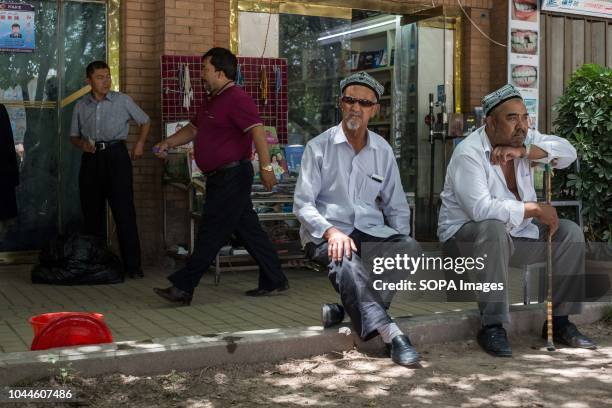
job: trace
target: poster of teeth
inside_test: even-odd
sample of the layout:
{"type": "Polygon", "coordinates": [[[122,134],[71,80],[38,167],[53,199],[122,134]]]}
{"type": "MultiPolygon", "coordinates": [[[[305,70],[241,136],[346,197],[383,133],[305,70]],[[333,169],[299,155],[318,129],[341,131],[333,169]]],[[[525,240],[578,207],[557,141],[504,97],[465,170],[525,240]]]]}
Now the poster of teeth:
{"type": "Polygon", "coordinates": [[[509,0],[509,4],[508,65],[508,81],[520,90],[525,102],[530,118],[530,127],[537,129],[538,101],[539,61],[539,11],[538,6],[539,0],[509,0]]]}
{"type": "Polygon", "coordinates": [[[542,4],[542,11],[549,11],[582,15],[607,18],[612,18],[612,1],[608,0],[544,0],[542,4]]]}

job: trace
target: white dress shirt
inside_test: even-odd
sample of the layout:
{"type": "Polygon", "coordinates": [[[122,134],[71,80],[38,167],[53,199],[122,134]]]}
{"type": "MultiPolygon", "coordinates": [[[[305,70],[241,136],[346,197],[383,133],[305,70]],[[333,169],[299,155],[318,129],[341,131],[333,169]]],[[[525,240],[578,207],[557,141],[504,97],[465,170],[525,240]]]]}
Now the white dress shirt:
{"type": "Polygon", "coordinates": [[[306,146],[301,163],[301,168],[294,195],[294,212],[301,224],[300,235],[303,244],[310,242],[317,244],[322,242],[325,231],[331,227],[336,227],[348,236],[355,228],[373,236],[385,238],[398,233],[408,235],[410,231],[410,212],[400,178],[398,167],[391,147],[383,138],[374,132],[368,131],[367,144],[357,155],[348,142],[340,123],[311,140],[306,146]]]}
{"type": "MultiPolygon", "coordinates": [[[[511,236],[537,239],[539,235],[538,227],[531,222],[532,218],[524,219],[524,202],[537,202],[533,178],[535,174],[528,158],[514,159],[514,165],[518,192],[521,199],[520,202],[508,188],[501,167],[490,163],[491,144],[483,126],[475,131],[457,146],[448,165],[444,187],[441,194],[442,204],[439,216],[438,229],[438,237],[443,243],[449,239],[466,223],[472,221],[478,222],[489,219],[499,220],[505,223],[507,230],[511,236]]],[[[576,160],[576,149],[566,140],[556,136],[542,134],[529,128],[525,143],[534,145],[547,152],[547,157],[535,161],[545,163],[556,159],[555,168],[565,168],[576,160]]]]}

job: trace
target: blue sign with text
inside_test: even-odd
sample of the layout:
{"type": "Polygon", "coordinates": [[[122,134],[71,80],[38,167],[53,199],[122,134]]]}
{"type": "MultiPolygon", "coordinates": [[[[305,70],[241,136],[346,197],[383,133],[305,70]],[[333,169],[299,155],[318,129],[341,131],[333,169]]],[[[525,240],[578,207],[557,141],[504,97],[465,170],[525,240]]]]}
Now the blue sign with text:
{"type": "Polygon", "coordinates": [[[32,52],[35,48],[35,10],[34,6],[28,4],[6,3],[0,3],[0,51],[25,52],[32,52]]]}

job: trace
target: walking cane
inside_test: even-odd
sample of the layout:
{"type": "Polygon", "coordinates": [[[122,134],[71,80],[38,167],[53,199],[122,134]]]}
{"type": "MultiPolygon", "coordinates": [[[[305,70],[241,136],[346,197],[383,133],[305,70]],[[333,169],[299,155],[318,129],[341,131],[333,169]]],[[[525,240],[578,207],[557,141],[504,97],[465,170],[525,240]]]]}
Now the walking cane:
{"type": "MultiPolygon", "coordinates": [[[[548,231],[547,242],[547,271],[548,277],[547,300],[547,343],[546,347],[548,351],[555,351],[555,347],[553,341],[553,310],[552,287],[552,233],[549,227],[548,231]]],[[[546,183],[546,204],[551,206],[552,200],[552,168],[549,163],[545,165],[546,183]]]]}

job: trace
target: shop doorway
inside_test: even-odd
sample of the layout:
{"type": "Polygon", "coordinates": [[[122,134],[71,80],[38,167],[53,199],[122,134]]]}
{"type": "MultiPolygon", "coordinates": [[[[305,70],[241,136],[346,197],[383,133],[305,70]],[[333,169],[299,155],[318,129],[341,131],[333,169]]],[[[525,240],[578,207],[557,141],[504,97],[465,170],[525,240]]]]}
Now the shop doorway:
{"type": "Polygon", "coordinates": [[[323,2],[316,7],[282,2],[272,9],[263,2],[238,2],[239,7],[236,51],[243,56],[285,57],[288,62],[288,144],[304,144],[340,121],[338,106],[340,80],[355,71],[366,71],[384,85],[385,91],[380,103],[380,115],[371,119],[368,127],[386,139],[395,151],[405,192],[413,211],[413,234],[417,239],[436,241],[437,211],[447,162],[454,144],[441,134],[431,141],[428,122],[430,93],[434,96],[436,126],[435,131],[448,135],[450,115],[460,110],[460,68],[461,27],[460,10],[450,7],[435,7],[385,2],[359,2],[360,8],[354,8],[355,2],[323,2]]]}
{"type": "MultiPolygon", "coordinates": [[[[19,156],[20,182],[17,192],[19,214],[17,218],[5,223],[0,230],[0,262],[12,262],[28,251],[36,251],[58,233],[78,230],[81,220],[78,186],[78,170],[80,162],[80,154],[69,142],[69,131],[73,108],[77,99],[88,91],[84,86],[85,68],[88,63],[97,59],[107,59],[107,1],[28,0],[27,4],[32,5],[34,9],[33,19],[35,40],[35,48],[30,52],[18,52],[7,50],[0,52],[0,102],[7,107],[13,129],[15,145],[19,156]]],[[[27,3],[16,0],[10,3],[27,3]]]]}

